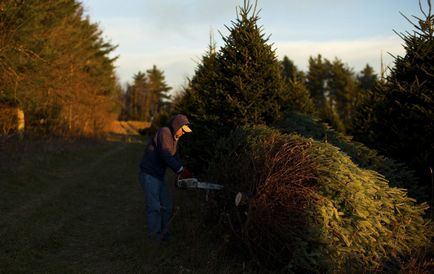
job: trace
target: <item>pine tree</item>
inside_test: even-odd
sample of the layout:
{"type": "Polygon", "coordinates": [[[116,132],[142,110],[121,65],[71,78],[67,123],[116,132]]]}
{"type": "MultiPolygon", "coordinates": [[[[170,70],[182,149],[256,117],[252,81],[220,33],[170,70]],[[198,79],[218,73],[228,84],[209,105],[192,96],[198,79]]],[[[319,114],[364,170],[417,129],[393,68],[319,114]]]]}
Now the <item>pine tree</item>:
{"type": "Polygon", "coordinates": [[[258,15],[249,1],[245,1],[244,6],[240,9],[239,16],[235,22],[233,22],[232,27],[227,27],[230,34],[228,37],[223,37],[225,44],[221,49],[218,58],[221,79],[219,79],[220,89],[225,95],[224,101],[222,105],[226,111],[222,111],[221,117],[231,125],[236,126],[250,124],[270,123],[278,119],[281,113],[281,109],[282,103],[285,99],[285,92],[281,74],[281,69],[275,53],[264,34],[261,27],[258,26],[258,15]]]}
{"type": "Polygon", "coordinates": [[[319,55],[315,58],[311,57],[309,59],[309,68],[308,70],[306,84],[314,101],[319,116],[321,120],[327,123],[335,129],[342,132],[345,132],[345,125],[341,118],[342,112],[339,110],[345,106],[346,101],[342,102],[342,105],[337,103],[345,93],[342,89],[342,85],[346,83],[346,76],[342,73],[341,64],[338,60],[333,63],[326,59],[323,59],[321,55],[319,55]],[[341,79],[338,78],[342,75],[341,79]]]}
{"type": "Polygon", "coordinates": [[[316,56],[318,57],[310,57],[308,61],[309,66],[308,67],[307,80],[306,84],[313,98],[315,103],[318,108],[322,108],[326,101],[329,95],[328,86],[328,81],[330,77],[330,68],[331,64],[327,59],[323,59],[321,55],[316,56]]]}
{"type": "Polygon", "coordinates": [[[365,120],[363,125],[370,134],[366,136],[363,132],[356,132],[355,137],[365,142],[382,153],[388,156],[404,162],[417,171],[423,185],[431,187],[431,174],[434,163],[433,144],[434,136],[434,94],[432,89],[434,85],[433,81],[434,69],[434,37],[433,33],[434,17],[431,13],[431,1],[428,1],[429,10],[427,14],[420,6],[425,18],[415,17],[418,23],[411,23],[415,29],[413,33],[399,34],[404,41],[405,55],[396,57],[393,68],[386,82],[374,89],[375,95],[370,97],[370,102],[363,105],[370,105],[372,117],[367,121],[365,120]]]}
{"type": "Polygon", "coordinates": [[[223,119],[220,119],[221,103],[224,99],[224,95],[218,92],[217,86],[219,85],[218,78],[219,71],[218,69],[217,52],[214,43],[211,41],[207,52],[203,55],[200,63],[199,63],[194,75],[189,84],[174,104],[174,113],[185,113],[194,124],[192,127],[195,134],[187,135],[187,142],[182,143],[180,148],[188,151],[182,154],[187,156],[186,160],[191,168],[198,172],[206,170],[207,164],[211,156],[212,150],[218,137],[230,129],[223,119]],[[188,158],[189,155],[193,156],[188,158]]]}
{"type": "Polygon", "coordinates": [[[354,104],[356,100],[358,91],[356,80],[354,74],[351,69],[340,60],[336,58],[331,64],[330,69],[330,77],[328,83],[329,94],[330,98],[329,102],[331,107],[335,109],[337,114],[339,118],[343,123],[345,129],[351,128],[351,118],[354,104]]]}
{"type": "Polygon", "coordinates": [[[160,113],[167,107],[167,103],[170,98],[168,92],[172,89],[166,83],[164,73],[160,70],[154,65],[151,69],[147,70],[148,86],[148,95],[149,97],[146,102],[146,110],[145,121],[151,121],[160,113]]]}
{"type": "Polygon", "coordinates": [[[378,79],[377,75],[374,73],[374,69],[368,64],[366,64],[365,68],[361,71],[357,77],[358,84],[359,88],[363,91],[371,90],[375,85],[377,83],[378,79]]]}
{"type": "Polygon", "coordinates": [[[283,106],[285,110],[294,111],[307,114],[313,114],[316,110],[315,104],[310,96],[310,93],[305,84],[305,76],[303,72],[298,70],[292,61],[286,56],[285,56],[281,62],[282,70],[282,75],[286,85],[287,85],[287,105],[283,106]]]}
{"type": "Polygon", "coordinates": [[[25,111],[27,128],[47,133],[78,134],[94,134],[101,129],[115,110],[116,99],[119,89],[114,71],[114,63],[115,59],[108,56],[116,48],[101,38],[101,32],[96,24],[91,24],[88,18],[84,18],[83,9],[78,1],[70,0],[46,0],[40,1],[31,0],[27,1],[2,1],[2,7],[8,12],[0,14],[0,20],[2,27],[1,43],[10,45],[0,52],[0,78],[7,80],[0,85],[0,96],[8,98],[15,98],[25,111]]]}
{"type": "Polygon", "coordinates": [[[203,156],[204,160],[199,163],[203,166],[198,168],[203,170],[210,156],[211,149],[218,138],[230,130],[236,127],[249,124],[258,124],[271,123],[279,119],[288,96],[282,76],[281,67],[272,48],[262,30],[257,24],[259,18],[257,12],[249,2],[245,1],[244,6],[239,9],[239,14],[236,20],[232,22],[232,26],[227,28],[230,35],[223,37],[224,45],[217,53],[211,43],[209,51],[202,59],[191,81],[190,85],[186,90],[184,96],[175,108],[179,112],[185,113],[190,116],[195,128],[200,129],[200,134],[189,137],[189,149],[198,149],[198,153],[190,154],[199,157],[203,156]]]}

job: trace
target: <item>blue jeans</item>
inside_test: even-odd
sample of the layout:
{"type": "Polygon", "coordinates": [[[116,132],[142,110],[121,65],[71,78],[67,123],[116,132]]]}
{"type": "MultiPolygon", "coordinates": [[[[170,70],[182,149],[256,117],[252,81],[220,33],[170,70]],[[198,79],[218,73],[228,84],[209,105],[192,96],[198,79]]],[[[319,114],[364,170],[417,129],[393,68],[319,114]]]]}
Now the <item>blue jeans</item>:
{"type": "Polygon", "coordinates": [[[169,194],[167,184],[157,178],[141,172],[140,177],[140,182],[144,191],[145,197],[147,229],[147,237],[152,240],[169,240],[169,232],[167,226],[172,215],[172,203],[169,194]]]}

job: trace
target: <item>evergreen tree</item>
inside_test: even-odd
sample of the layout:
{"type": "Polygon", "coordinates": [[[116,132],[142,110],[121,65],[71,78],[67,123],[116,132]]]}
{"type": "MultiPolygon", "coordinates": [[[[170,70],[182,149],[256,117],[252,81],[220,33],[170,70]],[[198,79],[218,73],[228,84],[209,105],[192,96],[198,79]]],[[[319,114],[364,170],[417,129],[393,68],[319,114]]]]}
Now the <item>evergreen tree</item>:
{"type": "Polygon", "coordinates": [[[134,82],[132,85],[128,85],[124,99],[124,109],[121,115],[121,119],[128,120],[153,121],[153,119],[161,113],[167,111],[170,97],[168,94],[171,88],[166,84],[165,80],[164,73],[154,65],[152,68],[147,70],[146,74],[140,71],[132,77],[134,82]]]}
{"type": "MultiPolygon", "coordinates": [[[[433,29],[434,17],[431,13],[431,1],[427,1],[430,7],[428,14],[421,9],[426,17],[422,19],[415,16],[417,23],[412,23],[415,29],[413,33],[399,34],[404,41],[405,55],[396,58],[386,83],[376,86],[374,93],[363,106],[370,105],[372,117],[367,120],[358,119],[357,123],[362,125],[369,134],[359,131],[355,131],[355,137],[364,142],[388,156],[404,162],[417,171],[422,180],[422,184],[431,187],[431,171],[433,167],[434,129],[434,96],[433,91],[434,59],[434,42],[433,29]]],[[[360,113],[359,118],[364,114],[360,113]]],[[[361,107],[361,111],[366,110],[361,107]]]]}
{"type": "Polygon", "coordinates": [[[149,105],[148,105],[150,94],[148,87],[147,79],[145,73],[139,71],[133,78],[134,82],[131,87],[130,94],[130,115],[129,120],[139,120],[143,121],[147,115],[146,113],[149,109],[149,105]]]}
{"type": "Polygon", "coordinates": [[[117,58],[110,58],[109,54],[116,48],[101,39],[101,32],[96,25],[90,23],[88,18],[83,18],[83,10],[79,1],[69,0],[44,0],[40,1],[30,0],[28,1],[2,1],[2,9],[6,10],[0,14],[0,23],[2,27],[1,44],[8,44],[0,53],[0,78],[5,80],[0,86],[0,96],[4,98],[15,98],[26,113],[26,121],[27,129],[47,132],[83,134],[94,134],[102,128],[115,110],[116,99],[119,89],[115,75],[113,62],[117,58]]]}
{"type": "Polygon", "coordinates": [[[223,119],[220,119],[220,112],[225,107],[221,105],[225,95],[216,87],[219,86],[218,77],[219,71],[218,69],[219,65],[215,45],[211,42],[208,50],[202,57],[202,59],[197,68],[194,75],[189,84],[180,96],[178,100],[174,102],[174,113],[184,113],[188,115],[190,119],[194,124],[192,127],[194,132],[200,133],[184,136],[187,140],[181,144],[181,148],[189,151],[182,154],[187,156],[186,160],[190,166],[197,172],[204,171],[212,154],[212,150],[218,137],[225,134],[230,129],[223,119]]]}
{"type": "Polygon", "coordinates": [[[221,111],[221,118],[233,126],[249,124],[271,123],[280,117],[282,102],[285,101],[285,94],[284,87],[281,75],[281,69],[275,53],[264,34],[261,28],[257,24],[259,17],[251,4],[245,0],[243,8],[240,8],[239,16],[232,26],[228,28],[230,35],[227,37],[223,37],[225,44],[221,49],[218,59],[221,78],[219,80],[220,87],[218,87],[225,95],[222,105],[225,111],[221,111]]]}
{"type": "Polygon", "coordinates": [[[363,91],[371,90],[375,85],[377,83],[378,79],[377,75],[374,73],[374,69],[368,64],[366,64],[365,68],[361,71],[357,77],[358,84],[359,88],[363,91]]]}
{"type": "Polygon", "coordinates": [[[292,61],[286,56],[285,56],[281,62],[282,70],[282,75],[285,82],[287,86],[288,94],[287,103],[284,107],[285,110],[294,111],[307,114],[312,114],[316,111],[315,105],[305,84],[305,77],[303,72],[298,70],[292,61]]]}
{"type": "Polygon", "coordinates": [[[343,123],[345,129],[351,128],[351,117],[353,108],[356,98],[358,92],[356,80],[354,74],[350,68],[341,62],[343,61],[336,58],[331,64],[330,69],[330,77],[328,81],[329,96],[330,96],[329,102],[331,107],[335,109],[339,118],[343,123]]]}
{"type": "Polygon", "coordinates": [[[289,80],[296,81],[306,82],[306,77],[303,71],[298,70],[298,69],[295,65],[292,60],[291,60],[286,56],[284,56],[283,61],[282,59],[281,64],[283,72],[283,76],[286,81],[291,81],[289,80]]]}
{"type": "Polygon", "coordinates": [[[193,77],[190,85],[186,90],[183,98],[175,108],[179,112],[188,114],[194,123],[193,131],[197,128],[201,129],[200,134],[191,136],[190,146],[201,150],[194,156],[203,155],[205,160],[199,170],[203,168],[209,158],[213,144],[221,135],[233,128],[244,125],[251,124],[272,123],[279,118],[288,99],[288,96],[282,76],[281,67],[272,48],[262,30],[257,24],[258,20],[258,15],[249,2],[245,1],[244,6],[239,8],[239,15],[228,29],[229,33],[228,37],[223,37],[224,45],[219,52],[214,52],[212,44],[209,52],[204,56],[193,77]]]}
{"type": "Polygon", "coordinates": [[[309,56],[308,65],[307,81],[306,83],[309,90],[313,98],[315,103],[318,108],[322,108],[326,101],[329,95],[328,83],[330,76],[330,68],[331,64],[327,59],[323,59],[321,55],[319,55],[315,58],[309,56]]]}
{"type": "Polygon", "coordinates": [[[145,121],[152,121],[154,117],[164,110],[167,106],[169,98],[168,92],[172,89],[165,83],[165,78],[163,72],[154,65],[151,69],[147,70],[148,86],[149,91],[147,95],[148,97],[146,101],[146,110],[145,121]]]}
{"type": "Polygon", "coordinates": [[[343,75],[339,71],[340,64],[338,61],[332,64],[329,60],[323,59],[321,55],[319,55],[315,58],[311,57],[309,59],[309,66],[307,76],[306,84],[316,106],[319,118],[337,130],[343,132],[345,131],[345,126],[338,109],[337,100],[341,98],[339,96],[346,93],[340,91],[342,84],[346,83],[345,79],[345,75],[341,77],[343,80],[338,79],[339,75],[343,75]]]}

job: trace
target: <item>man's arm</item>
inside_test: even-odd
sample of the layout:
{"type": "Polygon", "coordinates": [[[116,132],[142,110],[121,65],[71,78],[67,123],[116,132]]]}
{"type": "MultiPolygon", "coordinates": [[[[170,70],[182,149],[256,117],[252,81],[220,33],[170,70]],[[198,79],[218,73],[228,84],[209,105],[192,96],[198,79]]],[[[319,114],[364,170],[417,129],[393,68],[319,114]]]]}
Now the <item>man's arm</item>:
{"type": "Polygon", "coordinates": [[[178,155],[176,155],[175,151],[176,149],[173,137],[169,128],[166,127],[159,130],[157,134],[157,150],[161,157],[169,168],[171,168],[175,173],[179,173],[184,169],[178,155]]]}

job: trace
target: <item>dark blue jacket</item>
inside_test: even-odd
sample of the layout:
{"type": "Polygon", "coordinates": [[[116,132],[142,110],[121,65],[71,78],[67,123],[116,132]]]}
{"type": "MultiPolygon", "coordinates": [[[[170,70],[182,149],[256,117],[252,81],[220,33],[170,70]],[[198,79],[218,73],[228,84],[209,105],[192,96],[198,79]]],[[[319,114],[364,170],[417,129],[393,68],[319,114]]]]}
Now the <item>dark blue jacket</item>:
{"type": "Polygon", "coordinates": [[[147,143],[140,165],[140,171],[155,177],[161,180],[164,180],[164,174],[167,167],[171,168],[175,173],[179,173],[183,168],[181,161],[177,152],[177,142],[175,139],[175,132],[184,125],[189,123],[188,119],[185,115],[179,114],[171,118],[167,126],[159,129],[158,130],[153,138],[147,143]]]}

